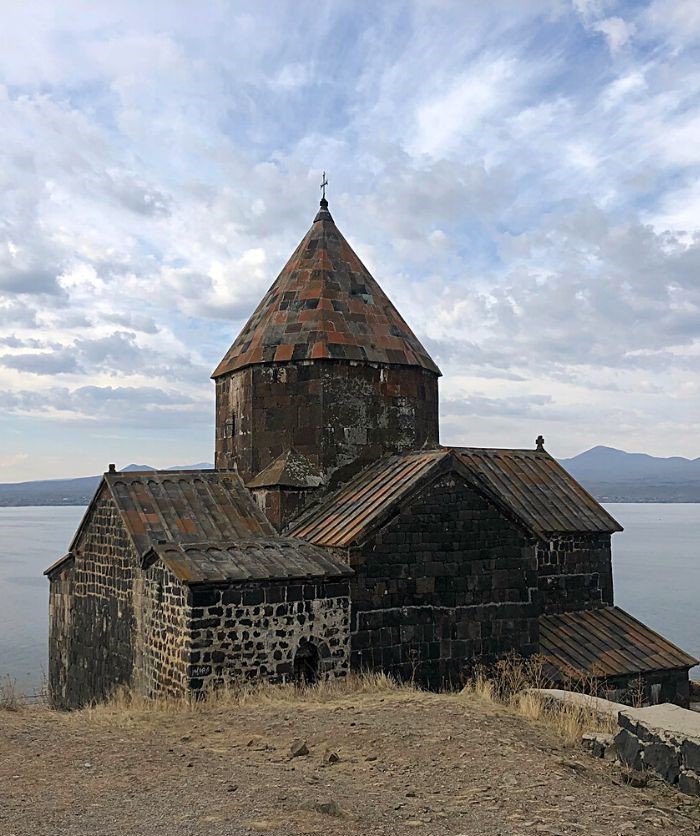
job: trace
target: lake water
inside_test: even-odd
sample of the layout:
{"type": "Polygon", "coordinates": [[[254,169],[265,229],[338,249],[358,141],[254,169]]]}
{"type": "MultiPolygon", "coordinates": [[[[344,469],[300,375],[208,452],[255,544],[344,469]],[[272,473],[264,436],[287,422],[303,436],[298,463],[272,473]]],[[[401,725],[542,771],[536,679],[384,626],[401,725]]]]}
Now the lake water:
{"type": "MultiPolygon", "coordinates": [[[[700,659],[700,620],[697,615],[700,602],[700,504],[615,504],[605,506],[625,528],[624,533],[613,535],[613,560],[616,604],[700,659]]],[[[36,690],[46,669],[48,580],[41,573],[53,562],[64,554],[85,509],[81,507],[25,507],[21,508],[0,508],[0,676],[10,674],[27,694],[36,690]]],[[[690,675],[700,680],[700,665],[690,675]]]]}

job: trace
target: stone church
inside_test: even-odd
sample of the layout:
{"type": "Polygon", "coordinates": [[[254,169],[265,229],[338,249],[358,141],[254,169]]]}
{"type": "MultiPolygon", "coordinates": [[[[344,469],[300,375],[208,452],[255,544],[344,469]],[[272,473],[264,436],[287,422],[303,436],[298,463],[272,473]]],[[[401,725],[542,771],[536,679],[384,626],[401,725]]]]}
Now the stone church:
{"type": "Polygon", "coordinates": [[[378,669],[436,687],[458,685],[476,662],[487,663],[507,653],[542,654],[552,683],[593,677],[619,700],[641,682],[648,701],[688,702],[688,670],[698,661],[614,605],[610,538],[621,526],[547,453],[540,437],[534,449],[449,448],[439,444],[438,367],[336,227],[324,197],[313,224],[213,374],[216,387],[216,451],[213,471],[106,472],[65,556],[50,567],[50,696],[55,707],[72,708],[105,698],[120,685],[145,695],[197,695],[225,683],[262,679],[298,683],[345,676],[350,669],[378,669]]]}

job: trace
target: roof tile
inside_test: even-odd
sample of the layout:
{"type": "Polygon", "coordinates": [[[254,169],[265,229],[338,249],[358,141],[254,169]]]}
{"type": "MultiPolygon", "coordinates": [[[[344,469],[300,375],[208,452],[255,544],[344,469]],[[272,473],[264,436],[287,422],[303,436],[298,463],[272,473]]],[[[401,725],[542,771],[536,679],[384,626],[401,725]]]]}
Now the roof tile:
{"type": "Polygon", "coordinates": [[[436,374],[440,371],[394,306],[340,233],[327,209],[323,206],[312,226],[213,374],[214,378],[252,364],[309,359],[365,359],[376,363],[421,367],[436,374]],[[394,337],[390,343],[382,342],[388,335],[394,337]],[[307,307],[307,301],[316,303],[307,307]]]}
{"type": "Polygon", "coordinates": [[[698,664],[697,660],[618,607],[603,607],[597,609],[539,617],[540,651],[554,668],[554,678],[561,680],[585,676],[604,677],[673,668],[688,668],[698,664]]]}
{"type": "Polygon", "coordinates": [[[506,507],[531,531],[540,536],[556,533],[602,532],[607,533],[622,530],[619,525],[546,451],[476,448],[442,448],[387,456],[362,471],[352,480],[308,510],[290,527],[293,534],[318,544],[342,547],[361,541],[362,537],[433,468],[452,455],[463,466],[477,487],[481,485],[486,493],[506,507]]]}

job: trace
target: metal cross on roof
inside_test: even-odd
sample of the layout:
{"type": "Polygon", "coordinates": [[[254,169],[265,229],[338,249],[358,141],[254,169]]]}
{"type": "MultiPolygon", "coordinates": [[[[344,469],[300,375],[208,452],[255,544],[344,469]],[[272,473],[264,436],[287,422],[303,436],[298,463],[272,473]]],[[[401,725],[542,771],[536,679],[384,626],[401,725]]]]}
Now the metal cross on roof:
{"type": "Polygon", "coordinates": [[[325,190],[327,185],[328,185],[328,181],[326,177],[326,172],[324,171],[322,175],[322,182],[320,186],[320,187],[322,191],[322,199],[326,201],[326,194],[325,190]]]}

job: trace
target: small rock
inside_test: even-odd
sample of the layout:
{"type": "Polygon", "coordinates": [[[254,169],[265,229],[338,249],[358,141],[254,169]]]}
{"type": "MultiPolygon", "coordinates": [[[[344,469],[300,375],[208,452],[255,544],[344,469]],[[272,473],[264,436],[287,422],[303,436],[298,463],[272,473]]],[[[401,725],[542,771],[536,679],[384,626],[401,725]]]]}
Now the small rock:
{"type": "Polygon", "coordinates": [[[190,735],[184,735],[179,739],[183,742],[188,742],[192,739],[190,735]]]}
{"type": "Polygon", "coordinates": [[[338,817],[342,816],[342,811],[337,803],[334,799],[313,802],[309,801],[302,804],[302,809],[334,817],[338,817]]]}
{"type": "Polygon", "coordinates": [[[365,760],[368,762],[376,761],[377,760],[377,756],[375,755],[370,755],[365,758],[365,760]]]}
{"type": "Polygon", "coordinates": [[[625,783],[635,788],[642,788],[647,786],[649,778],[647,774],[638,770],[630,769],[624,771],[622,776],[625,783]]]}
{"type": "Polygon", "coordinates": [[[590,732],[582,735],[582,747],[588,750],[595,758],[604,758],[609,749],[614,751],[614,738],[612,734],[607,734],[590,732]]]}
{"type": "Polygon", "coordinates": [[[327,752],[325,759],[327,763],[332,764],[338,763],[341,760],[338,754],[334,752],[327,752]]]}
{"type": "Polygon", "coordinates": [[[586,771],[586,767],[582,764],[576,761],[572,760],[568,760],[564,758],[560,758],[557,762],[561,765],[569,768],[578,773],[582,773],[586,771]]]}
{"type": "MultiPolygon", "coordinates": [[[[85,768],[92,768],[92,764],[89,762],[85,762],[84,765],[85,768]]],[[[18,777],[20,776],[15,776],[18,777]]]]}
{"type": "Polygon", "coordinates": [[[290,750],[292,757],[305,756],[309,754],[309,750],[306,741],[302,740],[294,740],[291,745],[290,750]]]}
{"type": "Polygon", "coordinates": [[[238,785],[234,784],[232,784],[227,787],[227,792],[234,792],[238,789],[238,785]]]}
{"type": "Polygon", "coordinates": [[[406,797],[410,798],[414,798],[417,796],[416,795],[415,791],[411,790],[410,790],[406,792],[406,797]]]}

